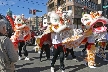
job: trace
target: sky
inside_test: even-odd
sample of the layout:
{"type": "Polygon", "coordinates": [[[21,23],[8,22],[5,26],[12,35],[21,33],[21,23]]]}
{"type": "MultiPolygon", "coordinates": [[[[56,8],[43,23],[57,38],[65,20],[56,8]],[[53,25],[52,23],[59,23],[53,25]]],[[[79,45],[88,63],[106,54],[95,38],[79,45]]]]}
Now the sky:
{"type": "Polygon", "coordinates": [[[47,13],[47,8],[46,3],[49,1],[47,0],[0,0],[0,12],[1,14],[6,15],[6,13],[9,7],[10,9],[13,13],[15,15],[19,15],[24,14],[26,18],[33,16],[32,14],[29,14],[29,9],[35,9],[40,10],[43,12],[38,12],[37,11],[36,16],[41,16],[46,13],[47,13]]]}

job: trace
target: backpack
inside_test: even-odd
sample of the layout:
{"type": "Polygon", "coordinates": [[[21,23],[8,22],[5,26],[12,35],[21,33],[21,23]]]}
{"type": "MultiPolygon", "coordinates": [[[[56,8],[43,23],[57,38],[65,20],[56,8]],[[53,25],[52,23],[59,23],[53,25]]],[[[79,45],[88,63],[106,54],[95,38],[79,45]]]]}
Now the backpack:
{"type": "Polygon", "coordinates": [[[6,65],[10,63],[9,58],[9,57],[5,48],[3,44],[4,44],[4,40],[5,41],[7,37],[5,36],[0,36],[0,72],[4,72],[5,69],[6,71],[6,65]]]}

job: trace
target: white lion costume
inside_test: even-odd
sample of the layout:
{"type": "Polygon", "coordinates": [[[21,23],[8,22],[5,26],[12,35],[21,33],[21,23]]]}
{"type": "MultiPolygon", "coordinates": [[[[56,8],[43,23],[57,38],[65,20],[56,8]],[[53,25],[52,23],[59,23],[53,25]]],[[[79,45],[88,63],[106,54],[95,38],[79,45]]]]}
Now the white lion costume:
{"type": "Polygon", "coordinates": [[[104,24],[108,24],[108,19],[107,19],[100,14],[102,14],[101,11],[97,11],[99,12],[90,12],[90,14],[84,14],[82,18],[81,17],[81,22],[85,25],[87,29],[84,33],[83,35],[78,35],[69,37],[65,39],[64,38],[63,44],[64,44],[66,48],[73,48],[71,47],[75,48],[82,44],[83,43],[89,42],[87,43],[89,43],[87,47],[87,53],[88,57],[86,59],[87,63],[88,61],[88,66],[92,68],[96,68],[94,67],[95,61],[95,49],[96,51],[95,44],[95,39],[100,38],[101,36],[101,39],[104,34],[105,36],[106,30],[107,29],[104,24]]]}
{"type": "Polygon", "coordinates": [[[92,68],[96,68],[94,67],[95,61],[95,56],[96,52],[95,43],[94,45],[95,41],[93,40],[100,38],[101,37],[102,38],[106,33],[106,29],[108,28],[104,27],[106,26],[104,25],[108,23],[108,19],[106,19],[106,18],[102,16],[102,12],[100,11],[96,11],[98,12],[90,12],[90,14],[84,14],[82,18],[81,17],[81,22],[85,25],[87,26],[85,27],[93,32],[88,36],[87,41],[88,41],[87,52],[87,58],[86,59],[88,63],[88,66],[92,68]]]}
{"type": "MultiPolygon", "coordinates": [[[[48,13],[48,15],[50,18],[51,25],[48,25],[46,30],[44,32],[42,36],[38,36],[41,38],[37,38],[36,42],[37,40],[37,46],[41,46],[40,47],[40,49],[43,43],[43,41],[47,40],[47,36],[48,38],[48,39],[52,37],[48,37],[47,34],[54,32],[58,33],[61,32],[61,33],[69,30],[72,28],[71,19],[70,19],[72,12],[73,11],[68,10],[70,11],[66,11],[63,13],[64,12],[59,12],[62,10],[58,11],[53,11],[48,13]]],[[[69,31],[68,33],[70,33],[69,31]]],[[[49,36],[50,36],[50,35],[49,34],[49,36]]],[[[67,34],[67,36],[68,36],[68,35],[67,34]]],[[[51,40],[50,39],[50,41],[51,41],[51,40]]],[[[39,47],[37,47],[37,48],[38,48],[39,47]]]]}
{"type": "Polygon", "coordinates": [[[11,36],[11,39],[16,49],[18,49],[18,42],[22,41],[22,40],[26,42],[26,41],[30,40],[31,36],[30,27],[28,25],[24,24],[22,24],[23,22],[23,20],[19,14],[18,16],[16,16],[14,23],[14,35],[11,36]]]}

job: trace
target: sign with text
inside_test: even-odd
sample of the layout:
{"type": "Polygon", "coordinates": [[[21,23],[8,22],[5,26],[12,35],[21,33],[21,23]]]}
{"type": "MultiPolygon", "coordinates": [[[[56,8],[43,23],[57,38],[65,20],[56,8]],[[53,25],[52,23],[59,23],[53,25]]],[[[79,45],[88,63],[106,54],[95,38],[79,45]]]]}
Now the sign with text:
{"type": "Polygon", "coordinates": [[[107,8],[108,6],[108,5],[104,6],[103,7],[103,8],[107,8]]]}

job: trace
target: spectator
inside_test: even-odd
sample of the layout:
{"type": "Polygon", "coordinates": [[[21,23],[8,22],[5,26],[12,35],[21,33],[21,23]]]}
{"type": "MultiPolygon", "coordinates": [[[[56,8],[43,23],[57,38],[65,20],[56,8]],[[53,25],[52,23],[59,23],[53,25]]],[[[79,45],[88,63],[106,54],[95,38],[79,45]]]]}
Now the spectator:
{"type": "Polygon", "coordinates": [[[14,47],[11,41],[8,37],[5,36],[6,32],[6,25],[4,20],[0,20],[0,38],[1,42],[0,53],[0,72],[14,72],[15,70],[14,63],[17,62],[18,58],[18,55],[14,48],[14,47]]]}

